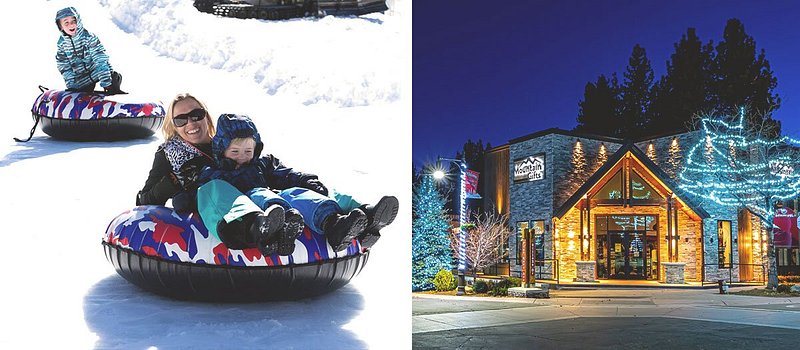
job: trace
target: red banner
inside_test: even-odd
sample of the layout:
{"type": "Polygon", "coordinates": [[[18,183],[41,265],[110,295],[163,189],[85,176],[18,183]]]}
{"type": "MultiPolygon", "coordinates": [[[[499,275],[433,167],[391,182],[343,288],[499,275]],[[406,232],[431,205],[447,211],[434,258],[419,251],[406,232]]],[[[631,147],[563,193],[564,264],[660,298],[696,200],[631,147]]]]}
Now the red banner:
{"type": "Polygon", "coordinates": [[[790,248],[798,245],[798,232],[797,217],[792,209],[783,207],[776,209],[776,213],[773,219],[773,223],[776,227],[774,230],[774,246],[781,248],[790,248]]]}
{"type": "Polygon", "coordinates": [[[467,198],[480,198],[477,192],[477,188],[478,184],[479,174],[477,171],[466,169],[466,181],[465,186],[467,198]]]}

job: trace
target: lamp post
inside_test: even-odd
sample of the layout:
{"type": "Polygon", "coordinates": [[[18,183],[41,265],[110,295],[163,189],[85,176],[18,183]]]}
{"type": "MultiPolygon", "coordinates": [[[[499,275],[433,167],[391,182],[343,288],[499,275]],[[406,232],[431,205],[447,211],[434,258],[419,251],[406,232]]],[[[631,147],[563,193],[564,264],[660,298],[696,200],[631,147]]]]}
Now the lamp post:
{"type": "MultiPolygon", "coordinates": [[[[458,254],[458,264],[457,268],[458,272],[458,282],[456,295],[461,296],[465,294],[465,289],[466,251],[466,234],[464,226],[466,222],[466,176],[467,164],[463,160],[439,157],[437,161],[448,161],[457,165],[460,170],[460,187],[459,196],[460,200],[459,205],[459,231],[458,254]]],[[[433,175],[437,178],[441,178],[445,175],[440,171],[438,171],[433,175]]]]}

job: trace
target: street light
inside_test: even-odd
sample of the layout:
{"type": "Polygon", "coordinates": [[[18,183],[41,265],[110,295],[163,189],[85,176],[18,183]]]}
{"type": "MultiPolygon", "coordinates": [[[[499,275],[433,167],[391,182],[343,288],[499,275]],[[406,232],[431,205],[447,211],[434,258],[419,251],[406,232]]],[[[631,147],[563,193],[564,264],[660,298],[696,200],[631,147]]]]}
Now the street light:
{"type": "MultiPolygon", "coordinates": [[[[458,272],[458,283],[456,295],[461,296],[465,294],[465,285],[466,255],[466,245],[465,241],[466,237],[465,227],[466,219],[466,176],[467,164],[463,160],[439,157],[437,161],[448,161],[458,165],[460,172],[460,186],[459,231],[458,254],[458,264],[457,268],[458,272]]],[[[444,172],[440,170],[434,171],[434,178],[440,179],[444,177],[444,172]]]]}

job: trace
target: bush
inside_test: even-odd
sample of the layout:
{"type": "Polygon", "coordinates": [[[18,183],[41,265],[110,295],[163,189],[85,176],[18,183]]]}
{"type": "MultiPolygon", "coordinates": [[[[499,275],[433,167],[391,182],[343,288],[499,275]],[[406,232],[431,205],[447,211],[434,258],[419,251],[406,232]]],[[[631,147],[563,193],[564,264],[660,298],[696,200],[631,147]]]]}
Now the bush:
{"type": "Polygon", "coordinates": [[[509,280],[505,278],[495,283],[494,283],[491,289],[488,293],[489,295],[496,296],[502,296],[507,295],[507,291],[509,287],[509,280]]]}
{"type": "Polygon", "coordinates": [[[777,292],[780,293],[790,293],[791,284],[779,284],[777,288],[777,292]]]}
{"type": "Polygon", "coordinates": [[[451,271],[442,269],[435,275],[433,282],[434,286],[437,291],[449,291],[455,289],[456,287],[455,279],[451,271]]]}
{"type": "Polygon", "coordinates": [[[486,293],[489,289],[489,287],[487,281],[478,279],[476,279],[473,285],[473,290],[474,288],[475,293],[481,293],[479,294],[486,293]]]}
{"type": "Polygon", "coordinates": [[[521,287],[522,283],[522,279],[517,277],[508,277],[509,287],[521,287]]]}

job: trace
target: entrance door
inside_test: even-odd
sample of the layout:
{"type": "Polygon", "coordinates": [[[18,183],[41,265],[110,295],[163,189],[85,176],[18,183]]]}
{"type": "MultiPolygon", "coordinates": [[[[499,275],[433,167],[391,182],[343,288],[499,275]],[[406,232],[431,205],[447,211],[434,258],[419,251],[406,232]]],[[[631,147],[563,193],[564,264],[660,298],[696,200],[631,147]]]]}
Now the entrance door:
{"type": "Polygon", "coordinates": [[[645,231],[608,231],[608,237],[609,243],[608,247],[609,267],[609,278],[628,279],[646,279],[646,272],[645,268],[646,264],[645,242],[645,231]]]}

